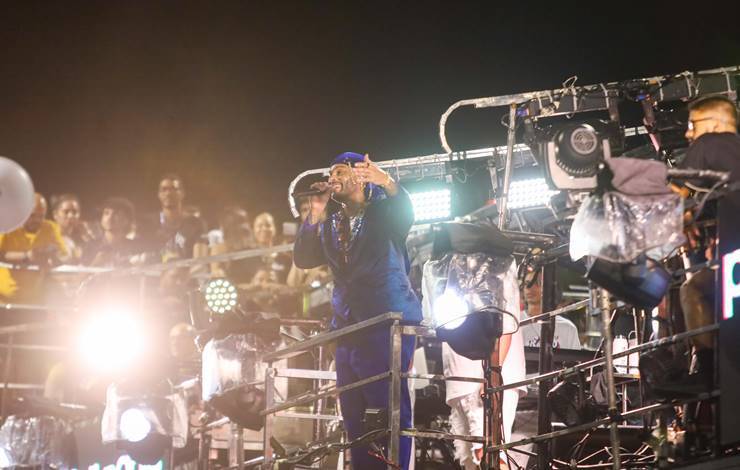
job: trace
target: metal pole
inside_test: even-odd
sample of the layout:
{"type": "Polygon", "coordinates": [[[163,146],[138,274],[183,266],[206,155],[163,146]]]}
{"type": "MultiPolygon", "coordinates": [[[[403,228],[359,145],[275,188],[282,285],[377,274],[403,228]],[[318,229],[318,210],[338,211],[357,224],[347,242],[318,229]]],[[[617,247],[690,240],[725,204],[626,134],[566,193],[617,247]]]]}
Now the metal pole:
{"type": "MultiPolygon", "coordinates": [[[[539,375],[552,371],[552,360],[553,354],[552,347],[554,335],[555,317],[551,316],[546,320],[540,323],[539,375]]],[[[551,380],[543,380],[538,385],[538,396],[537,400],[538,408],[538,434],[544,434],[552,431],[551,416],[551,411],[547,397],[549,391],[551,387],[551,380]]],[[[542,289],[541,300],[542,310],[549,312],[555,308],[555,264],[551,262],[543,266],[541,283],[542,289]]],[[[537,446],[538,462],[538,468],[548,468],[551,455],[551,442],[543,442],[537,446]]]]}
{"type": "Polygon", "coordinates": [[[204,423],[200,428],[200,435],[198,453],[198,470],[208,470],[209,466],[210,440],[210,435],[207,428],[204,423]]]}
{"type": "Polygon", "coordinates": [[[0,399],[0,414],[3,421],[7,416],[7,410],[8,394],[11,371],[12,371],[11,366],[14,337],[12,334],[8,335],[7,346],[6,344],[7,350],[5,357],[4,380],[3,379],[4,385],[0,399]]]}
{"type": "Polygon", "coordinates": [[[174,470],[175,468],[175,448],[171,446],[167,453],[167,461],[166,466],[167,470],[174,470]]]}
{"type": "Polygon", "coordinates": [[[502,442],[501,430],[502,410],[502,402],[503,392],[492,393],[493,388],[501,385],[501,373],[499,349],[499,340],[498,338],[493,341],[492,353],[488,355],[488,359],[483,361],[484,379],[485,392],[484,395],[484,412],[485,414],[483,435],[485,440],[483,458],[481,464],[481,468],[487,470],[500,470],[499,457],[499,452],[487,452],[490,447],[498,445],[502,442]]]}
{"type": "MultiPolygon", "coordinates": [[[[272,436],[273,428],[274,415],[270,413],[265,415],[265,421],[263,431],[263,454],[265,464],[270,465],[272,462],[272,448],[270,440],[272,436]]],[[[272,362],[269,362],[265,374],[265,409],[268,410],[274,406],[275,388],[274,384],[275,380],[275,371],[272,362]]]]}
{"type": "MultiPolygon", "coordinates": [[[[494,388],[494,392],[522,387],[528,385],[537,383],[543,380],[547,380],[569,375],[584,370],[593,368],[605,364],[605,357],[595,359],[578,363],[575,365],[567,367],[520,381],[515,382],[494,388]]],[[[689,332],[681,333],[642,344],[613,355],[612,358],[625,357],[632,353],[655,349],[684,340],[691,337],[706,333],[714,332],[718,330],[718,325],[714,324],[698,328],[689,332]]],[[[435,380],[434,376],[424,378],[435,380]]]]}
{"type": "MultiPolygon", "coordinates": [[[[722,450],[721,441],[722,432],[720,416],[721,411],[720,399],[711,407],[713,418],[713,433],[712,458],[721,455],[722,450]]],[[[715,288],[714,301],[714,324],[719,325],[724,321],[722,309],[723,287],[721,269],[716,269],[714,273],[714,284],[715,288]]],[[[714,349],[713,353],[712,390],[719,388],[720,358],[720,334],[714,335],[713,342],[714,349]]],[[[724,247],[721,240],[714,245],[713,260],[722,260],[721,251],[724,247]]],[[[722,221],[718,219],[717,234],[722,233],[720,230],[722,221]]],[[[718,204],[724,204],[721,200],[718,204]]],[[[732,276],[732,273],[726,273],[732,276]]]]}
{"type": "MultiPolygon", "coordinates": [[[[315,441],[320,440],[323,436],[323,432],[324,423],[320,420],[314,420],[314,425],[313,436],[315,441]]],[[[325,347],[323,345],[318,347],[317,370],[324,370],[325,347]]],[[[316,415],[323,415],[325,410],[325,399],[319,399],[315,404],[314,411],[316,415]]],[[[321,379],[313,381],[313,387],[314,393],[317,393],[323,386],[325,382],[321,379]]]]}
{"type": "Polygon", "coordinates": [[[498,208],[499,212],[499,219],[498,223],[499,229],[504,230],[507,218],[506,216],[508,196],[513,164],[513,150],[515,143],[515,136],[516,116],[517,104],[511,103],[509,110],[509,116],[507,142],[507,150],[504,175],[504,179],[501,196],[499,200],[498,208]]]}
{"type": "Polygon", "coordinates": [[[231,423],[230,427],[229,444],[229,467],[232,469],[237,468],[235,469],[242,470],[244,467],[244,453],[243,428],[235,423],[231,423]]]}
{"type": "MultiPolygon", "coordinates": [[[[607,417],[588,423],[559,430],[543,435],[538,435],[522,439],[517,441],[501,444],[490,449],[492,451],[506,450],[524,445],[543,441],[566,435],[590,430],[609,423],[612,419],[607,417]]],[[[621,418],[625,419],[644,414],[666,409],[670,409],[683,404],[712,399],[720,396],[719,391],[707,393],[703,393],[695,397],[689,399],[675,400],[670,403],[658,403],[630,411],[625,414],[621,418]]]]}
{"type": "MultiPolygon", "coordinates": [[[[599,304],[602,322],[602,331],[604,343],[604,354],[608,393],[608,408],[609,416],[614,417],[618,415],[614,374],[612,351],[612,338],[610,320],[610,306],[609,292],[604,289],[599,289],[599,304]]],[[[613,469],[618,470],[621,468],[620,455],[620,443],[618,429],[618,423],[614,420],[610,425],[610,437],[612,449],[613,463],[613,469]]]]}
{"type": "MultiPolygon", "coordinates": [[[[401,356],[402,350],[402,328],[399,321],[395,320],[391,326],[391,341],[390,348],[391,358],[390,371],[391,371],[389,396],[390,398],[390,405],[389,422],[391,433],[389,447],[389,458],[392,463],[402,465],[400,461],[400,427],[401,413],[400,409],[401,405],[401,374],[402,360],[401,356]]],[[[390,465],[388,468],[393,469],[390,465]]]]}

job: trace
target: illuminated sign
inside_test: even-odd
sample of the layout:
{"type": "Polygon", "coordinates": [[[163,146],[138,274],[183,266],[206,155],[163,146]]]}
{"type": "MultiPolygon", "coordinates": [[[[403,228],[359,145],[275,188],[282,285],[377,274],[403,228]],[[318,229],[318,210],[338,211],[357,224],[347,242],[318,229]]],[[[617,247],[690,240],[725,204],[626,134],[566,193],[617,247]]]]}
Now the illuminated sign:
{"type": "Polygon", "coordinates": [[[722,307],[722,313],[723,319],[728,319],[734,317],[735,310],[735,306],[740,300],[740,248],[734,251],[725,255],[722,260],[722,290],[723,294],[722,307]]]}

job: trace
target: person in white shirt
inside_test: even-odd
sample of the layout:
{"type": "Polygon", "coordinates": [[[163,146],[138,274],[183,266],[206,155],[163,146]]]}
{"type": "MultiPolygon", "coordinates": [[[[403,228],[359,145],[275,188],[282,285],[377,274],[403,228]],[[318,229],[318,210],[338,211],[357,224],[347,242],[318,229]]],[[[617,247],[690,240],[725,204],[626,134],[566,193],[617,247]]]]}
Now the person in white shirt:
{"type": "MultiPolygon", "coordinates": [[[[516,322],[509,315],[504,315],[504,332],[514,332],[502,336],[499,342],[501,372],[503,385],[523,380],[525,376],[525,361],[522,336],[516,325],[519,319],[520,309],[520,299],[517,278],[516,264],[513,262],[504,276],[504,295],[506,310],[516,318],[516,322]]],[[[482,387],[481,383],[471,382],[446,381],[446,401],[451,410],[450,421],[452,434],[482,436],[484,427],[484,409],[481,395],[482,387]]],[[[482,361],[471,360],[454,352],[446,342],[442,344],[442,353],[444,376],[483,378],[483,366],[482,361]]],[[[502,404],[503,426],[503,442],[509,442],[519,396],[526,393],[526,388],[505,390],[502,404]]],[[[465,470],[477,470],[482,454],[482,444],[459,440],[455,440],[455,456],[465,470]]],[[[428,292],[425,291],[423,305],[425,315],[428,319],[431,307],[428,292]]],[[[506,460],[502,454],[502,461],[506,464],[506,460]]]]}
{"type": "MultiPolygon", "coordinates": [[[[581,349],[581,345],[578,330],[575,324],[563,316],[556,316],[553,338],[553,349],[581,349]]],[[[527,306],[521,313],[521,320],[534,316],[542,314],[542,288],[541,284],[542,274],[540,270],[530,287],[526,282],[523,289],[523,298],[527,306]]],[[[537,410],[523,410],[517,412],[512,431],[512,441],[520,440],[537,434],[537,410]]],[[[539,347],[541,326],[538,322],[520,327],[524,345],[530,347],[539,347]]],[[[527,468],[528,455],[511,451],[510,456],[520,468],[527,468]]],[[[533,444],[527,444],[518,448],[525,451],[532,451],[533,444]]],[[[529,378],[538,375],[535,373],[525,375],[529,378]]]]}

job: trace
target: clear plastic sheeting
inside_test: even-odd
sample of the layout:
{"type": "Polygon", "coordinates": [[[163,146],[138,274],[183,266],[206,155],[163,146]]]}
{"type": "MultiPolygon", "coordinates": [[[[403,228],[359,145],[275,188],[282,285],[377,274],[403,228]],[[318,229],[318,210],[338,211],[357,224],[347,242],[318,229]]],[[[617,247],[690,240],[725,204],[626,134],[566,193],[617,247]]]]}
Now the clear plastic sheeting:
{"type": "MultiPolygon", "coordinates": [[[[484,253],[467,254],[448,253],[438,260],[430,260],[423,267],[423,310],[426,322],[430,323],[436,328],[459,321],[467,314],[485,309],[492,309],[504,312],[518,312],[520,305],[512,305],[513,300],[519,301],[516,265],[512,256],[493,258],[484,253]]],[[[519,328],[517,318],[511,314],[503,314],[503,334],[511,334],[519,328]]]]}
{"type": "Polygon", "coordinates": [[[606,192],[602,195],[593,195],[586,198],[577,213],[570,232],[570,255],[573,260],[578,260],[586,256],[590,256],[618,263],[629,263],[642,254],[658,260],[663,259],[686,241],[683,232],[683,202],[679,195],[673,194],[646,196],[636,196],[615,192],[606,192]]]}
{"type": "Polygon", "coordinates": [[[262,380],[263,376],[258,380],[257,368],[260,364],[258,360],[258,352],[254,341],[250,341],[250,335],[230,335],[222,339],[212,339],[205,346],[202,353],[202,397],[205,402],[216,396],[220,396],[229,390],[262,380]]]}
{"type": "Polygon", "coordinates": [[[157,434],[171,437],[173,448],[183,448],[186,444],[188,432],[187,407],[184,395],[180,392],[165,396],[159,396],[139,394],[126,395],[120,391],[116,384],[112,384],[108,388],[106,400],[106,406],[101,423],[102,443],[110,443],[118,441],[141,441],[151,434],[157,434]]]}
{"type": "Polygon", "coordinates": [[[29,417],[9,416],[0,429],[0,468],[6,468],[18,466],[39,466],[43,468],[70,468],[64,457],[64,443],[65,437],[70,431],[69,426],[62,420],[52,417],[29,417]]]}

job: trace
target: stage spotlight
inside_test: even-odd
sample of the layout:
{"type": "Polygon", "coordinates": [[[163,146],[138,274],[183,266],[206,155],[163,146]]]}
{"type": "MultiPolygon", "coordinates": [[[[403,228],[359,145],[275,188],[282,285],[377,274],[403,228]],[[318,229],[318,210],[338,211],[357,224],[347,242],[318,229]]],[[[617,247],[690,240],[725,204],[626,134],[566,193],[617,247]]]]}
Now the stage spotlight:
{"type": "Polygon", "coordinates": [[[485,360],[490,358],[495,339],[499,338],[503,333],[503,319],[501,313],[491,309],[470,313],[452,322],[457,326],[453,328],[451,324],[436,329],[437,338],[442,341],[447,342],[456,353],[472,360],[485,360]]]}
{"type": "Polygon", "coordinates": [[[448,219],[452,217],[452,192],[450,188],[438,188],[436,189],[430,189],[417,192],[411,192],[410,197],[413,207],[415,219],[415,223],[440,221],[448,219]]]}
{"type": "Polygon", "coordinates": [[[544,206],[548,204],[552,196],[559,193],[559,191],[550,189],[544,178],[531,178],[533,179],[518,180],[512,181],[510,185],[507,204],[509,209],[518,209],[531,207],[544,206]]]}
{"type": "Polygon", "coordinates": [[[113,384],[109,387],[101,425],[101,435],[103,444],[112,443],[129,454],[138,464],[152,465],[163,459],[170,448],[183,448],[187,442],[188,430],[188,412],[186,398],[179,392],[172,393],[171,387],[164,383],[154,386],[143,387],[138,382],[134,385],[113,384]]]}
{"type": "Polygon", "coordinates": [[[94,369],[101,371],[117,371],[133,365],[143,354],[146,348],[146,338],[147,334],[144,327],[138,322],[135,314],[122,307],[113,307],[97,314],[87,321],[78,338],[78,350],[83,360],[94,369]]]}
{"type": "MultiPolygon", "coordinates": [[[[504,333],[504,317],[516,320],[514,316],[508,314],[504,285],[516,286],[517,280],[516,268],[511,255],[513,246],[511,242],[493,226],[457,223],[447,223],[438,225],[434,232],[432,258],[423,268],[424,297],[429,299],[437,337],[448,344],[458,354],[473,360],[489,359],[496,339],[504,333]]],[[[507,324],[506,332],[511,333],[517,326],[507,324]]]]}
{"type": "Polygon", "coordinates": [[[264,424],[264,417],[259,414],[265,407],[265,392],[255,387],[254,383],[260,380],[256,371],[255,364],[259,359],[257,346],[254,342],[254,335],[231,334],[222,338],[214,338],[208,341],[203,348],[202,361],[201,387],[203,400],[232,421],[248,429],[261,430],[264,424]]]}
{"type": "Polygon", "coordinates": [[[587,278],[599,286],[607,290],[617,298],[637,308],[652,309],[659,304],[670,286],[671,274],[658,262],[645,256],[641,256],[631,263],[616,263],[601,259],[596,259],[588,270],[587,278]]]}
{"type": "Polygon", "coordinates": [[[561,122],[552,124],[544,128],[530,129],[528,139],[534,151],[541,155],[540,160],[543,165],[547,182],[551,187],[563,190],[588,190],[596,188],[598,167],[602,161],[611,158],[612,152],[621,150],[623,137],[618,123],[595,119],[582,122],[561,122]]]}
{"type": "Polygon", "coordinates": [[[226,279],[214,279],[209,281],[204,288],[204,294],[207,307],[211,312],[221,314],[232,311],[238,306],[238,292],[236,286],[226,279]]]}
{"type": "Polygon", "coordinates": [[[119,425],[121,434],[128,442],[139,442],[143,440],[148,436],[152,429],[152,424],[147,418],[142,410],[137,408],[130,408],[123,412],[121,416],[119,425]]]}
{"type": "MultiPolygon", "coordinates": [[[[469,287],[464,295],[459,294],[459,290],[448,287],[443,294],[433,300],[433,314],[437,338],[447,343],[456,353],[473,360],[483,360],[489,358],[493,347],[493,340],[500,337],[504,333],[503,318],[503,312],[494,304],[498,303],[490,289],[490,285],[484,282],[482,286],[469,287]]],[[[466,257],[472,260],[471,265],[475,265],[481,260],[474,255],[466,257]]],[[[472,268],[469,273],[474,277],[476,270],[472,268]]],[[[467,279],[459,284],[469,286],[467,279]]],[[[487,272],[489,268],[483,268],[481,272],[487,272]]]]}
{"type": "Polygon", "coordinates": [[[445,329],[454,329],[459,327],[465,321],[465,316],[469,314],[470,309],[466,301],[458,294],[450,290],[444,292],[441,296],[434,300],[433,311],[435,327],[445,329]]]}

